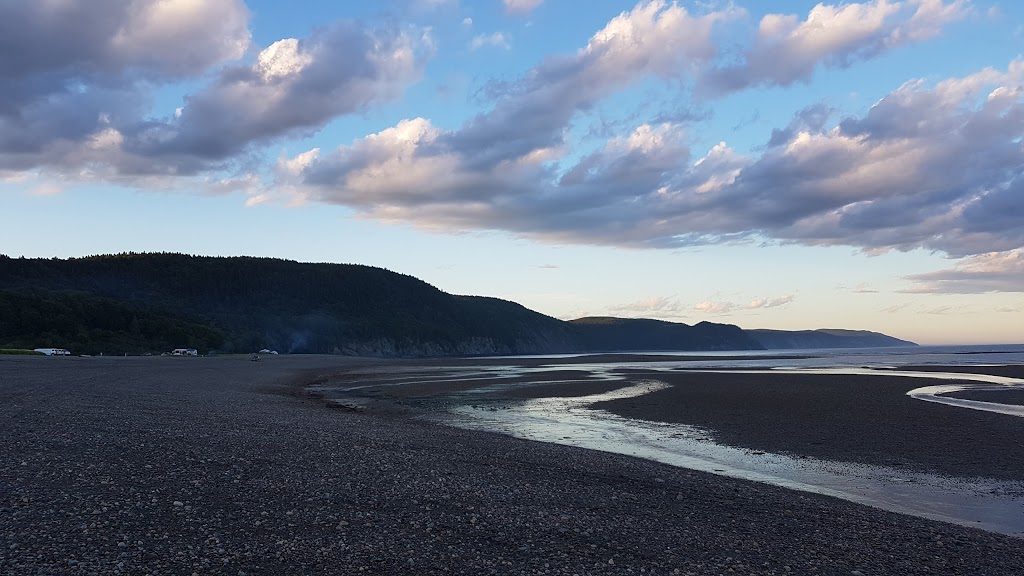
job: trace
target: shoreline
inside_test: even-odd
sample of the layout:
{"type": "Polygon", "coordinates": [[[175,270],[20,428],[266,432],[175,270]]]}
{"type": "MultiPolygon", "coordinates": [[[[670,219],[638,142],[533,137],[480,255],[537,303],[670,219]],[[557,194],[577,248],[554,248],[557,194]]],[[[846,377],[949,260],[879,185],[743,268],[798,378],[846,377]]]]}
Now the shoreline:
{"type": "MultiPolygon", "coordinates": [[[[375,401],[377,406],[400,405],[404,413],[437,410],[436,399],[443,405],[476,399],[497,404],[548,397],[576,397],[612,391],[642,380],[656,380],[668,384],[669,388],[646,395],[597,403],[591,406],[625,418],[696,426],[708,430],[714,441],[739,448],[827,460],[903,468],[917,472],[963,477],[987,477],[999,480],[1024,481],[1024,446],[1013,439],[1024,437],[1024,419],[925,402],[907,396],[906,392],[923,386],[950,382],[887,374],[885,369],[870,374],[800,373],[742,369],[666,369],[611,366],[591,378],[580,378],[581,371],[554,359],[527,366],[512,362],[512,377],[499,377],[502,373],[474,374],[473,380],[458,380],[458,369],[476,365],[472,359],[448,362],[441,383],[434,374],[413,369],[402,373],[402,379],[388,379],[388,375],[352,373],[345,375],[366,385],[349,396],[375,401]],[[561,377],[567,381],[548,382],[561,377]]],[[[1024,365],[1000,366],[907,366],[899,370],[975,373],[1024,378],[1024,365]]],[[[980,391],[966,390],[945,395],[984,401],[1019,400],[1022,390],[980,391]]],[[[637,361],[633,355],[623,362],[637,361]]]]}
{"type": "Polygon", "coordinates": [[[490,573],[611,574],[644,573],[839,574],[1019,574],[1024,568],[1020,539],[882,511],[830,498],[676,468],[641,459],[440,426],[408,418],[330,410],[298,385],[350,371],[388,371],[386,362],[318,357],[276,359],[258,363],[226,359],[160,360],[0,361],[0,433],[11,440],[0,458],[0,551],[0,572],[5,574],[146,572],[223,574],[490,573]]]}

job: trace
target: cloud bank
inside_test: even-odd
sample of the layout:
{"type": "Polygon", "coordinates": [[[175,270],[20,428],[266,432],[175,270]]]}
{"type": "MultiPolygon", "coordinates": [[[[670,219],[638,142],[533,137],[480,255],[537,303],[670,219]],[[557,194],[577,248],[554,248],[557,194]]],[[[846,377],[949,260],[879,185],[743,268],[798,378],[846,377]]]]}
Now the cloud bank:
{"type": "Polygon", "coordinates": [[[969,257],[958,262],[950,269],[914,275],[908,277],[914,284],[907,292],[922,293],[938,293],[977,294],[995,292],[1024,292],[1024,248],[1009,251],[988,253],[969,257]]]}
{"type": "Polygon", "coordinates": [[[813,106],[796,115],[790,125],[774,132],[758,155],[742,155],[723,142],[698,157],[689,147],[685,124],[641,124],[630,133],[608,139],[601,148],[581,156],[569,157],[564,134],[573,117],[611,89],[647,76],[679,73],[679,62],[713,58],[714,46],[700,36],[727,14],[692,17],[680,8],[646,5],[616,19],[574,57],[545,62],[503,90],[494,108],[452,131],[434,126],[428,119],[414,118],[326,153],[316,150],[291,160],[281,179],[319,201],[354,207],[370,218],[407,222],[438,229],[500,229],[545,241],[664,248],[748,239],[817,245],[852,245],[868,251],[928,249],[959,257],[1024,247],[1022,132],[1024,128],[1024,60],[933,84],[913,79],[881,99],[863,115],[838,118],[824,106],[813,106]],[[665,46],[668,38],[687,38],[672,50],[645,51],[647,46],[665,46]]]}
{"type": "Polygon", "coordinates": [[[0,171],[45,169],[69,178],[117,180],[146,175],[170,177],[216,171],[243,160],[253,148],[276,139],[315,131],[337,116],[358,112],[377,102],[393,99],[419,77],[428,41],[405,30],[368,28],[353,22],[336,22],[303,39],[284,39],[256,52],[251,47],[247,9],[241,1],[197,2],[189,0],[103,0],[87,3],[68,2],[4,3],[0,6],[0,50],[25,56],[0,61],[0,171]],[[212,76],[204,87],[186,97],[184,105],[165,117],[152,117],[149,112],[154,91],[162,86],[212,76]]]}
{"type": "MultiPolygon", "coordinates": [[[[361,113],[397,99],[424,75],[424,65],[437,49],[426,28],[350,21],[327,23],[305,38],[285,38],[259,48],[251,43],[248,9],[241,0],[98,0],[94,2],[7,2],[0,4],[0,51],[20,57],[0,59],[0,174],[6,179],[41,173],[66,181],[110,182],[154,189],[182,187],[203,178],[205,192],[249,191],[254,205],[286,192],[304,200],[348,206],[364,217],[440,230],[499,230],[545,242],[660,248],[740,241],[853,246],[870,252],[922,249],[940,251],[959,261],[948,270],[910,278],[916,291],[1005,291],[1021,285],[1020,250],[1024,249],[1024,66],[1023,60],[943,80],[910,79],[859,115],[845,115],[824,103],[813,103],[768,135],[756,152],[741,153],[724,141],[708,150],[692,150],[691,133],[699,115],[656,115],[601,137],[599,145],[584,148],[571,136],[575,121],[624,90],[654,82],[677,92],[683,108],[739,91],[807,82],[822,68],[844,68],[935,37],[973,10],[967,0],[883,0],[815,6],[808,14],[768,14],[753,25],[740,7],[692,10],[660,0],[645,1],[611,19],[575,52],[549,56],[516,78],[488,83],[482,93],[487,107],[454,128],[436,125],[430,118],[410,117],[339,146],[268,160],[268,145],[309,136],[339,117],[361,113]],[[156,92],[185,82],[194,87],[176,110],[153,111],[156,92]],[[722,42],[723,32],[744,37],[736,44],[722,42]]],[[[505,0],[508,14],[530,14],[540,0],[505,0]]],[[[504,35],[476,36],[476,46],[508,46],[504,35]]]]}
{"type": "Polygon", "coordinates": [[[886,0],[875,0],[870,2],[833,5],[817,4],[802,22],[796,15],[770,14],[762,18],[750,47],[744,51],[737,62],[709,70],[702,79],[702,91],[718,94],[740,90],[756,85],[786,85],[809,80],[818,65],[845,68],[857,61],[871,58],[903,45],[937,36],[947,24],[963,18],[968,12],[967,2],[959,0],[947,3],[940,0],[919,0],[915,2],[893,2],[886,0]]]}

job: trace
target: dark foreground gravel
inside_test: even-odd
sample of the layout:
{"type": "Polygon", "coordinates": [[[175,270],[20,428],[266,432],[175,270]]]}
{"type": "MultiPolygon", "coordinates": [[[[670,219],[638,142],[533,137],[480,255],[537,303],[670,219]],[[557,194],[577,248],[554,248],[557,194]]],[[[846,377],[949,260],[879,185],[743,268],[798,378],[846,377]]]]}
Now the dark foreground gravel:
{"type": "Polygon", "coordinates": [[[927,574],[1024,574],[1024,547],[1019,539],[890,513],[829,498],[668,467],[632,458],[431,425],[409,419],[340,411],[297,392],[294,385],[336,369],[337,359],[280,357],[257,363],[227,358],[0,358],[0,574],[824,574],[828,575],[927,574]]]}

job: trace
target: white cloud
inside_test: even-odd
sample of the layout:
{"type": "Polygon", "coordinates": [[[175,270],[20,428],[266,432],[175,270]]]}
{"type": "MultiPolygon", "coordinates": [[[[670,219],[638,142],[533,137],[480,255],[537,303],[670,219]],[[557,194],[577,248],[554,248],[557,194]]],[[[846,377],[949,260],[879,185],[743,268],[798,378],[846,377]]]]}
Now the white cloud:
{"type": "Polygon", "coordinates": [[[255,194],[247,198],[245,204],[246,207],[251,207],[268,202],[272,198],[267,194],[255,194]]]}
{"type": "Polygon", "coordinates": [[[773,308],[787,305],[793,302],[796,296],[792,295],[785,295],[778,297],[761,297],[751,300],[744,308],[752,310],[756,309],[773,308]]]}
{"type": "Polygon", "coordinates": [[[298,39],[290,38],[277,41],[259,53],[254,69],[264,82],[280,81],[298,75],[314,61],[313,54],[306,50],[301,50],[298,39]]]}
{"type": "Polygon", "coordinates": [[[761,19],[753,44],[742,55],[739,62],[709,70],[701,80],[701,91],[712,93],[732,92],[754,85],[789,85],[795,82],[808,80],[818,65],[824,64],[835,67],[845,67],[857,60],[869,58],[902,45],[935,37],[948,23],[962,18],[968,11],[967,0],[913,0],[905,2],[893,2],[889,0],[873,0],[868,2],[833,5],[817,4],[802,22],[796,15],[768,14],[761,19]]]}
{"type": "Polygon", "coordinates": [[[609,310],[614,313],[619,314],[641,315],[647,317],[660,317],[673,316],[682,311],[683,308],[677,297],[673,296],[669,297],[663,296],[651,296],[636,301],[623,304],[610,306],[609,310]]]}
{"type": "Polygon", "coordinates": [[[14,114],[0,114],[0,169],[23,170],[44,167],[68,177],[141,184],[145,178],[158,175],[168,179],[228,170],[247,162],[252,148],[285,136],[311,133],[339,115],[359,112],[376,103],[392,100],[419,77],[431,44],[425,34],[411,29],[370,29],[351,22],[329,23],[308,39],[281,39],[258,53],[253,63],[227,63],[241,55],[249,45],[245,6],[235,2],[206,3],[169,0],[165,2],[139,2],[115,11],[116,2],[101,4],[108,11],[85,15],[60,2],[60,8],[30,16],[24,8],[12,16],[10,4],[0,5],[0,17],[16,16],[31,23],[32,39],[67,33],[50,47],[38,49],[16,63],[0,62],[0,109],[13,110],[14,114]],[[185,104],[166,117],[152,115],[147,108],[153,82],[179,80],[182,74],[196,75],[215,69],[209,85],[187,97],[185,104]],[[75,27],[65,21],[78,17],[75,27]]]}
{"type": "MultiPolygon", "coordinates": [[[[106,48],[107,54],[125,66],[140,65],[150,68],[155,64],[169,72],[185,75],[199,74],[215,63],[238,59],[244,54],[251,42],[247,28],[248,12],[242,0],[229,0],[213,2],[198,2],[194,0],[143,0],[132,2],[100,3],[109,6],[121,4],[125,16],[117,31],[110,36],[106,48]]],[[[61,2],[52,3],[42,2],[46,7],[40,12],[50,17],[54,14],[50,9],[58,6],[57,12],[68,10],[75,3],[61,2]]]]}
{"type": "Polygon", "coordinates": [[[791,303],[795,300],[795,296],[791,294],[775,297],[755,297],[745,304],[741,304],[729,301],[707,299],[692,306],[694,311],[706,314],[725,315],[744,310],[748,311],[773,308],[785,306],[791,303]]]}
{"type": "Polygon", "coordinates": [[[994,292],[1024,292],[1024,249],[1015,249],[1010,251],[981,254],[965,258],[955,263],[953,267],[945,270],[914,275],[907,277],[914,283],[908,292],[921,293],[937,293],[976,294],[994,292]]]}
{"type": "Polygon", "coordinates": [[[4,53],[17,53],[19,58],[5,58],[0,61],[0,78],[10,79],[46,75],[54,89],[72,79],[86,86],[97,79],[125,82],[124,74],[156,81],[166,81],[200,74],[214,66],[240,58],[249,47],[248,10],[242,0],[226,0],[218,2],[197,2],[193,0],[108,0],[100,2],[0,2],[0,28],[4,53]]]}
{"type": "Polygon", "coordinates": [[[505,8],[506,12],[519,15],[528,14],[542,4],[544,0],[502,0],[505,8]]]}
{"type": "MultiPolygon", "coordinates": [[[[1024,127],[1024,61],[1014,61],[1004,70],[987,69],[930,86],[922,80],[912,80],[878,101],[865,115],[833,121],[834,111],[818,104],[799,113],[788,127],[775,131],[759,155],[742,155],[723,142],[693,159],[684,127],[676,124],[642,124],[589,153],[572,150],[564,136],[575,115],[615,91],[649,77],[686,78],[686,71],[713,62],[716,54],[711,32],[716,25],[739,15],[733,10],[694,16],[679,6],[653,1],[617,16],[574,55],[549,58],[517,80],[489,87],[496,105],[454,130],[438,129],[425,119],[415,119],[320,156],[287,182],[319,200],[347,205],[370,217],[440,230],[499,229],[546,241],[641,247],[670,247],[756,238],[812,245],[852,245],[867,251],[931,249],[959,256],[1024,247],[1024,221],[1021,217],[1024,153],[1018,142],[1024,127]],[[394,130],[403,132],[412,125],[417,128],[401,146],[380,146],[394,130]]],[[[920,2],[886,8],[880,3],[859,4],[852,14],[867,14],[884,23],[896,8],[927,22],[946,19],[958,3],[920,2]]],[[[925,24],[885,26],[885,38],[901,38],[925,24]]],[[[853,5],[824,11],[831,18],[849,19],[853,5]]]]}
{"type": "Polygon", "coordinates": [[[685,74],[692,62],[705,62],[716,54],[710,33],[715,24],[739,16],[734,9],[694,17],[678,5],[651,1],[615,18],[574,55],[547,59],[516,82],[493,86],[494,108],[469,120],[460,130],[438,131],[421,118],[403,122],[428,127],[429,141],[413,140],[398,158],[359,152],[377,138],[371,137],[323,156],[306,170],[301,182],[313,188],[310,194],[325,201],[353,205],[373,217],[395,220],[409,219],[429,228],[509,227],[501,222],[507,218],[522,221],[515,228],[529,226],[531,221],[547,229],[551,239],[573,236],[574,221],[598,223],[603,201],[616,201],[615,195],[657,186],[673,164],[688,156],[681,132],[674,125],[640,126],[635,133],[622,139],[610,139],[605,148],[584,157],[577,166],[565,169],[564,177],[553,171],[550,164],[563,155],[565,130],[575,114],[615,91],[649,76],[677,77],[685,74]],[[404,178],[409,174],[428,174],[437,179],[423,181],[412,194],[404,178]],[[558,214],[558,210],[575,209],[575,214],[558,214]],[[544,216],[538,219],[536,212],[542,203],[544,216]]]}
{"type": "Polygon", "coordinates": [[[694,305],[693,308],[694,311],[706,314],[719,314],[723,315],[732,312],[737,307],[734,303],[722,301],[705,300],[694,305]]]}
{"type": "MultiPolygon", "coordinates": [[[[685,91],[695,85],[719,93],[762,85],[785,85],[807,80],[819,66],[841,67],[938,34],[969,11],[968,2],[935,0],[875,1],[817,6],[805,16],[768,15],[739,54],[721,53],[717,30],[744,18],[744,10],[733,7],[696,13],[662,0],[643,2],[613,18],[574,53],[549,56],[517,79],[491,82],[482,91],[494,104],[451,130],[434,125],[429,119],[411,118],[340,147],[281,157],[272,168],[261,165],[260,148],[283,138],[308,136],[335,118],[395,99],[420,76],[434,45],[427,30],[343,22],[326,25],[307,38],[285,38],[259,51],[251,50],[247,9],[241,1],[111,0],[88,5],[74,2],[0,2],[0,50],[20,57],[0,60],[0,174],[46,173],[61,182],[121,182],[157,190],[184,185],[210,193],[241,189],[258,200],[280,191],[292,197],[348,205],[363,216],[442,230],[497,229],[545,241],[641,247],[665,247],[755,239],[814,245],[852,245],[870,253],[923,248],[959,257],[1024,250],[1024,147],[1024,61],[933,84],[915,79],[882,98],[866,114],[843,118],[825,105],[810,105],[752,154],[741,154],[724,142],[693,154],[688,127],[693,117],[668,122],[636,120],[628,129],[609,130],[604,142],[576,148],[568,137],[575,121],[611,95],[653,79],[685,91]],[[166,116],[151,110],[153,91],[170,82],[209,80],[166,116]],[[252,174],[273,171],[273,186],[252,174]]],[[[1012,290],[1013,280],[979,280],[978,261],[967,258],[942,276],[914,278],[916,288],[1012,290]]],[[[784,305],[762,297],[747,304],[703,302],[736,310],[784,305]]],[[[508,46],[506,36],[477,36],[478,45],[508,46]]],[[[530,12],[539,2],[506,3],[509,11],[530,12]]]]}
{"type": "Polygon", "coordinates": [[[862,281],[862,283],[858,283],[855,287],[850,290],[851,292],[861,294],[872,294],[880,292],[869,284],[862,281]]]}
{"type": "Polygon", "coordinates": [[[485,46],[490,46],[508,49],[510,48],[510,44],[504,34],[500,32],[496,32],[489,35],[479,35],[474,37],[470,43],[470,50],[476,50],[485,46]]]}

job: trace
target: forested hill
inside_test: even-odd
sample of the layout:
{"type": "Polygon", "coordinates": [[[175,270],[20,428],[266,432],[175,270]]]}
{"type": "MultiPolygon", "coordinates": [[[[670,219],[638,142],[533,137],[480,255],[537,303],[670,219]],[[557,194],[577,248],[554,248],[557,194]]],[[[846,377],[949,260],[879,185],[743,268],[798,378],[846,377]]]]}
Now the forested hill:
{"type": "Polygon", "coordinates": [[[702,322],[693,326],[650,320],[591,318],[565,322],[530,310],[518,304],[494,298],[450,295],[414,277],[363,265],[300,263],[286,260],[245,257],[205,257],[176,254],[129,254],[66,259],[0,258],[0,348],[63,347],[78,353],[127,353],[158,352],[180,347],[194,347],[201,351],[248,352],[268,347],[282,352],[393,356],[489,355],[652,350],[718,350],[763,349],[763,345],[735,326],[702,322]]]}
{"type": "Polygon", "coordinates": [[[638,319],[607,317],[586,317],[568,322],[577,329],[584,346],[589,349],[606,351],[623,350],[661,351],[668,350],[757,350],[765,347],[735,325],[704,322],[692,325],[649,319],[638,319]]]}
{"type": "Polygon", "coordinates": [[[758,329],[744,331],[767,349],[810,349],[833,348],[858,348],[881,347],[916,346],[913,342],[902,340],[883,334],[875,332],[858,330],[826,329],[795,331],[790,331],[758,329]]]}
{"type": "Polygon", "coordinates": [[[157,351],[180,347],[237,352],[269,348],[287,352],[401,355],[504,354],[575,350],[578,346],[567,324],[510,302],[491,298],[453,296],[410,276],[361,265],[313,264],[266,258],[234,257],[202,257],[173,254],[124,254],[60,260],[0,258],[0,346],[57,346],[85,352],[123,349],[127,352],[157,351]]]}

